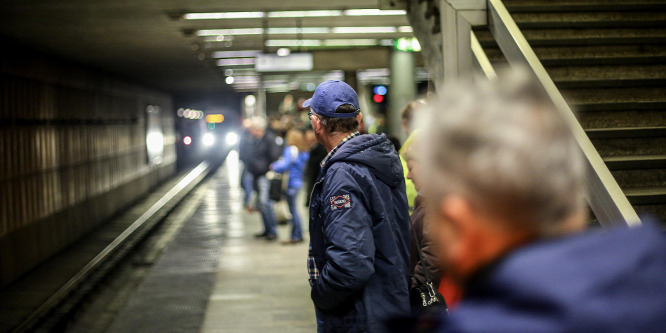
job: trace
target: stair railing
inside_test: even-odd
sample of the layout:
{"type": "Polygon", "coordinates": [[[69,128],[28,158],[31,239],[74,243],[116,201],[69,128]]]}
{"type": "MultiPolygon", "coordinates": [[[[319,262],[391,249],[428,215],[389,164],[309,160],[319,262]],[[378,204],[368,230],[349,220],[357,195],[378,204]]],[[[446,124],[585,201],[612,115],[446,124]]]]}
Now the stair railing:
{"type": "Polygon", "coordinates": [[[605,227],[616,224],[639,225],[641,221],[582,127],[568,104],[541,63],[501,0],[440,0],[440,4],[443,44],[444,80],[449,81],[464,73],[475,69],[480,70],[490,79],[496,79],[497,75],[481,47],[472,30],[472,26],[488,25],[493,36],[510,65],[527,67],[538,81],[555,106],[564,116],[568,122],[582,152],[586,158],[588,172],[586,177],[588,189],[587,201],[600,224],[605,227]]]}

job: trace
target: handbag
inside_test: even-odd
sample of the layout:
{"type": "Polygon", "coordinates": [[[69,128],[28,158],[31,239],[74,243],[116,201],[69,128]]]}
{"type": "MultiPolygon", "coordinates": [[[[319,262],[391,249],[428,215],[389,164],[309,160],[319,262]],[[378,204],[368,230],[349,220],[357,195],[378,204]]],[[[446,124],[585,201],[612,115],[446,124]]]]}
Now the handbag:
{"type": "Polygon", "coordinates": [[[411,288],[409,292],[410,296],[410,302],[413,314],[414,315],[421,315],[434,312],[448,312],[448,307],[442,294],[437,291],[434,287],[432,277],[429,270],[426,268],[420,244],[413,226],[410,226],[415,243],[417,246],[419,257],[419,263],[424,273],[425,282],[421,282],[417,280],[417,284],[411,288]]]}
{"type": "MultiPolygon", "coordinates": [[[[288,182],[289,172],[279,173],[273,171],[269,171],[266,175],[270,182],[269,193],[269,199],[273,201],[278,202],[282,200],[283,193],[286,192],[288,182]]],[[[297,158],[298,154],[297,149],[295,151],[292,149],[292,156],[290,162],[291,164],[297,158]]],[[[287,149],[295,148],[297,147],[290,146],[287,149]]]]}
{"type": "Polygon", "coordinates": [[[266,176],[269,180],[269,199],[276,202],[282,200],[283,188],[283,178],[281,174],[273,172],[268,172],[266,176]]]}

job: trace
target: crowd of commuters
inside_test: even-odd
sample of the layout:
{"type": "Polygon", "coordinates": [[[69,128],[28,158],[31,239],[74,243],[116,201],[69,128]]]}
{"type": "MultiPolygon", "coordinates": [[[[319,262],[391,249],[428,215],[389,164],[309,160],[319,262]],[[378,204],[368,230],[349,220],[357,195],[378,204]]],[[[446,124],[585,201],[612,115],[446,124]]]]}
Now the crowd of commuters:
{"type": "MultiPolygon", "coordinates": [[[[266,230],[260,237],[272,238],[275,228],[259,185],[269,168],[279,172],[289,169],[292,177],[286,194],[294,217],[291,242],[304,241],[294,196],[304,184],[309,194],[309,246],[307,266],[319,332],[659,332],[666,326],[666,241],[661,227],[645,218],[641,227],[587,228],[585,161],[565,119],[524,72],[516,70],[504,72],[497,81],[469,80],[447,85],[441,94],[411,103],[403,109],[403,123],[408,139],[400,146],[384,135],[361,133],[362,116],[356,92],[343,81],[326,81],[302,105],[309,108],[306,131],[298,131],[298,139],[287,139],[287,147],[278,162],[261,162],[261,169],[244,160],[253,180],[266,230]],[[423,294],[423,285],[432,285],[432,295],[423,294]]],[[[251,121],[248,142],[261,149],[261,157],[270,156],[265,132],[260,121],[251,121]]],[[[258,158],[256,154],[241,154],[242,158],[258,158]]]]}

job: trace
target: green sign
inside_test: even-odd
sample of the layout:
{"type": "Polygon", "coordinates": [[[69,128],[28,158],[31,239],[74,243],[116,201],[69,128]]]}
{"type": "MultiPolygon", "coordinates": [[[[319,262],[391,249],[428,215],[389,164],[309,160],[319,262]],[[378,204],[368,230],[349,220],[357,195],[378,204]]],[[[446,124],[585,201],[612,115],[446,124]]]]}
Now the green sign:
{"type": "Polygon", "coordinates": [[[419,52],[421,51],[421,47],[418,41],[415,37],[412,37],[408,38],[400,38],[395,40],[394,43],[394,49],[401,51],[412,52],[419,52]]]}

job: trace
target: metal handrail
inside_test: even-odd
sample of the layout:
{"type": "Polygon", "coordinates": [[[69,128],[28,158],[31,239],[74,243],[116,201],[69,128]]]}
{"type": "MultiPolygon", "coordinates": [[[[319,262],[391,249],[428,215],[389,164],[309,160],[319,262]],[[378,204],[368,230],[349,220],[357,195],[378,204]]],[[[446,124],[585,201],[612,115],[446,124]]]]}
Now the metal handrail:
{"type": "Polygon", "coordinates": [[[488,79],[493,80],[497,79],[497,74],[479,42],[473,30],[470,30],[470,43],[471,49],[477,64],[481,70],[488,79]]]}
{"type": "MultiPolygon", "coordinates": [[[[640,225],[641,221],[638,216],[600,156],[569,106],[540,61],[504,5],[501,0],[487,0],[488,26],[498,45],[511,65],[527,66],[532,72],[556,107],[564,116],[571,128],[573,134],[586,159],[588,169],[587,182],[589,192],[587,196],[587,200],[592,210],[602,226],[608,226],[620,223],[631,225],[640,225]]],[[[472,46],[475,54],[474,47],[474,42],[472,46]]]]}

